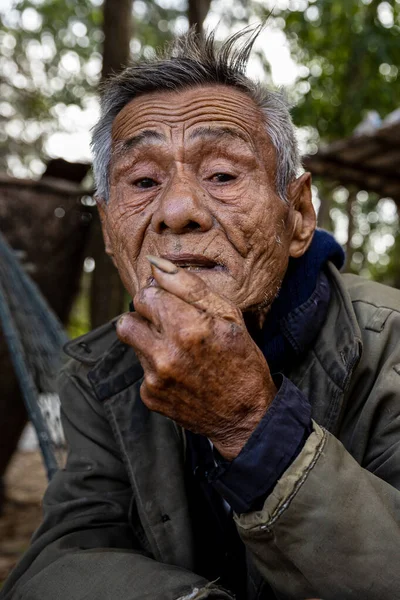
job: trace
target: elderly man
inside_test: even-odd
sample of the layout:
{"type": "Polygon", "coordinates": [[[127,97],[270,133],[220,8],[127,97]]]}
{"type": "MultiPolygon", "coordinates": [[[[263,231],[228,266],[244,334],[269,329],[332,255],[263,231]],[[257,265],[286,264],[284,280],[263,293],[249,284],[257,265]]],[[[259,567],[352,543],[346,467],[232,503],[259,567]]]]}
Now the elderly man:
{"type": "Polygon", "coordinates": [[[300,167],[293,127],[283,98],[248,80],[243,73],[257,29],[248,38],[239,33],[216,51],[211,35],[203,48],[190,33],[159,58],[132,66],[109,82],[102,97],[102,114],[93,136],[97,198],[107,248],[134,303],[134,311],[68,345],[66,351],[73,359],[60,375],[63,420],[69,449],[67,465],[53,479],[44,498],[44,522],[35,535],[32,546],[9,579],[1,596],[8,600],[132,600],[309,598],[378,600],[400,598],[400,571],[398,567],[400,507],[400,292],[337,271],[343,264],[342,250],[328,234],[316,230],[308,172],[299,176],[300,167]]]}

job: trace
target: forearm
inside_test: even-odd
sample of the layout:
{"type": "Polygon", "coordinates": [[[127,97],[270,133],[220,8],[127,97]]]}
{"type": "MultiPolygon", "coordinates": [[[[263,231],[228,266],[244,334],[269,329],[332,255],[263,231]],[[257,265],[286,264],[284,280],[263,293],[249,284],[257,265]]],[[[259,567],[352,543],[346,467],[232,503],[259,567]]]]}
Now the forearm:
{"type": "Polygon", "coordinates": [[[273,587],[288,598],[322,597],[326,600],[341,600],[354,597],[375,600],[400,596],[400,578],[397,558],[400,541],[400,492],[361,467],[349,454],[338,440],[314,424],[314,430],[301,453],[285,473],[266,500],[262,510],[235,517],[240,535],[253,556],[260,571],[273,587]]]}
{"type": "MultiPolygon", "coordinates": [[[[46,557],[38,557],[44,568],[38,569],[33,565],[31,575],[25,581],[20,580],[15,587],[8,586],[1,596],[3,600],[41,600],[55,598],[62,600],[174,600],[180,598],[208,598],[218,600],[233,600],[229,594],[194,573],[181,568],[160,563],[139,553],[122,549],[100,548],[89,550],[66,549],[62,547],[71,543],[71,539],[59,541],[47,547],[45,551],[47,558],[52,554],[52,560],[42,560],[46,557]]],[[[80,531],[79,538],[85,534],[80,531]]]]}

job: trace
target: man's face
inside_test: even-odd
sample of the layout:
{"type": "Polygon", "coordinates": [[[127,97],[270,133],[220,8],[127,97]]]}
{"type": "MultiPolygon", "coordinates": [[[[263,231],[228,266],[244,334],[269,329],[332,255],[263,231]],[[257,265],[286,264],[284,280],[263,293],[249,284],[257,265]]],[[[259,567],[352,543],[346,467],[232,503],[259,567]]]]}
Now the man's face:
{"type": "Polygon", "coordinates": [[[294,208],[281,200],[275,190],[276,161],[274,148],[266,132],[261,112],[246,94],[226,85],[197,87],[177,92],[156,92],[134,99],[117,116],[113,125],[113,146],[110,170],[110,195],[108,204],[100,207],[106,243],[126,288],[132,296],[151,281],[151,270],[146,254],[165,257],[180,266],[194,271],[219,293],[224,295],[243,311],[270,303],[276,295],[287,266],[295,225],[294,208]]]}

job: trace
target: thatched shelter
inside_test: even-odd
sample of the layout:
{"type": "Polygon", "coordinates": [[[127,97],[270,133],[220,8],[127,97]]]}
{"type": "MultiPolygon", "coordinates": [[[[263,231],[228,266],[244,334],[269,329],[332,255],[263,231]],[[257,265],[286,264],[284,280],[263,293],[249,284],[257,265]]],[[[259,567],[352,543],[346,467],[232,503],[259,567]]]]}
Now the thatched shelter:
{"type": "Polygon", "coordinates": [[[391,197],[400,209],[400,115],[398,110],[388,116],[378,127],[361,124],[352,136],[325,146],[321,146],[316,154],[304,157],[303,161],[305,168],[314,174],[346,186],[350,185],[363,190],[376,192],[382,197],[391,197]]]}

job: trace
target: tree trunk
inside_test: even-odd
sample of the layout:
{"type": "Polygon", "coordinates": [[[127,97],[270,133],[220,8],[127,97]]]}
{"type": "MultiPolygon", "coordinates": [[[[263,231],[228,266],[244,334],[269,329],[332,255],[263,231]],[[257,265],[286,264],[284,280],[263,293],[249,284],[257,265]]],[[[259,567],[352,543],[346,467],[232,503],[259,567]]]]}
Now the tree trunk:
{"type": "Polygon", "coordinates": [[[195,27],[197,32],[200,36],[203,36],[203,24],[206,17],[210,8],[211,0],[189,0],[188,5],[188,15],[189,23],[190,27],[195,27]]]}
{"type": "Polygon", "coordinates": [[[348,237],[345,250],[346,258],[344,267],[343,272],[351,272],[351,266],[352,258],[354,251],[351,242],[355,229],[355,223],[352,209],[354,205],[356,200],[356,196],[357,192],[354,190],[349,190],[349,196],[347,200],[347,205],[348,227],[348,237]]]}
{"type": "MultiPolygon", "coordinates": [[[[99,218],[96,216],[93,226],[91,242],[88,252],[95,260],[95,268],[93,272],[90,294],[90,307],[91,327],[95,328],[103,324],[119,314],[127,308],[124,301],[125,293],[117,271],[109,257],[105,254],[104,245],[99,218]]],[[[103,11],[103,29],[104,35],[103,54],[102,81],[111,75],[122,70],[129,62],[133,18],[132,11],[133,0],[104,0],[103,11]]]]}
{"type": "Polygon", "coordinates": [[[103,31],[104,35],[103,52],[102,81],[113,73],[117,73],[123,69],[129,63],[130,49],[130,42],[132,35],[132,25],[133,21],[132,12],[133,0],[104,0],[103,9],[103,31]]]}
{"type": "Polygon", "coordinates": [[[328,189],[323,184],[319,186],[319,195],[321,203],[318,212],[318,227],[330,231],[332,230],[330,214],[330,211],[332,203],[332,192],[328,189]]]}

